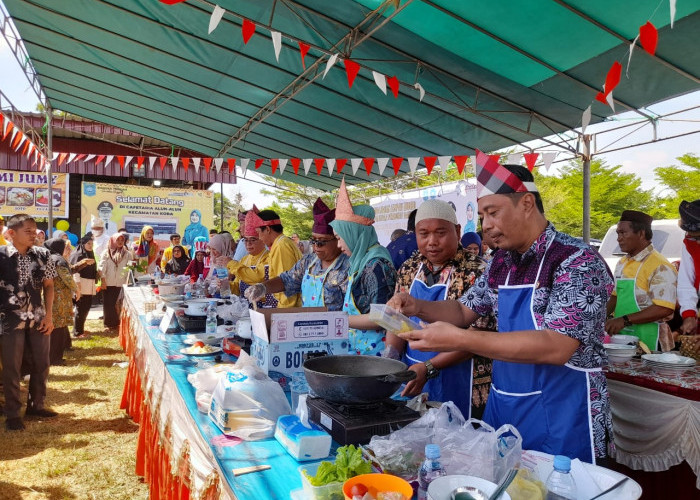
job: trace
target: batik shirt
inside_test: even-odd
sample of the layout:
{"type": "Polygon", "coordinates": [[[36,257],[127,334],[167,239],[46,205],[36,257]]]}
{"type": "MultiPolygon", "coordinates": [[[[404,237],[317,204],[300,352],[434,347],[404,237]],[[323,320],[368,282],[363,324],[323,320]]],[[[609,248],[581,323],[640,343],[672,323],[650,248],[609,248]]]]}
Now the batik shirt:
{"type": "MultiPolygon", "coordinates": [[[[329,311],[338,311],[342,310],[344,299],[346,293],[349,267],[349,259],[346,254],[341,253],[333,264],[325,278],[323,288],[323,298],[324,304],[329,311]]],[[[317,276],[321,276],[328,269],[323,269],[321,262],[314,253],[304,255],[293,267],[293,268],[278,275],[283,281],[286,296],[302,293],[302,282],[307,272],[312,275],[317,276]]]]}
{"type": "MultiPolygon", "coordinates": [[[[498,287],[505,284],[508,277],[508,285],[534,284],[541,263],[542,267],[534,293],[533,310],[537,328],[554,330],[579,341],[579,346],[568,362],[572,366],[587,369],[600,368],[607,360],[603,344],[607,302],[613,289],[613,281],[602,258],[586,244],[557,230],[549,223],[545,230],[524,254],[498,249],[484,273],[460,300],[465,305],[479,314],[498,313],[498,287]]],[[[593,426],[595,453],[596,457],[607,456],[606,441],[612,442],[612,425],[606,379],[602,371],[590,372],[590,409],[593,426]]]]}

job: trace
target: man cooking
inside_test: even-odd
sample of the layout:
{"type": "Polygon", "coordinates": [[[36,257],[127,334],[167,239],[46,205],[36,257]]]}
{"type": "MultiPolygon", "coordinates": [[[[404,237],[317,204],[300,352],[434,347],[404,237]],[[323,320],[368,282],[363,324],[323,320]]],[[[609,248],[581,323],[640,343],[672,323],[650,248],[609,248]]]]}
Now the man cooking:
{"type": "Polygon", "coordinates": [[[678,276],[678,284],[677,293],[681,316],[683,320],[680,330],[685,335],[695,335],[698,331],[697,313],[700,300],[700,199],[692,202],[682,201],[679,207],[680,219],[679,225],[686,233],[683,243],[680,266],[678,276]]]}
{"type": "Polygon", "coordinates": [[[426,351],[466,351],[494,359],[492,385],[483,419],[496,428],[506,423],[514,425],[523,436],[523,448],[564,455],[590,462],[607,455],[607,443],[612,440],[612,428],[606,380],[601,368],[606,358],[603,348],[605,305],[612,290],[612,282],[603,259],[586,244],[556,230],[546,219],[542,203],[531,173],[520,165],[502,165],[478,151],[476,165],[478,208],[483,230],[498,248],[484,273],[459,301],[425,302],[402,292],[388,304],[433,323],[423,329],[399,334],[414,349],[426,351]],[[490,312],[497,314],[498,332],[461,329],[490,312]]]}
{"type": "Polygon", "coordinates": [[[676,302],[677,273],[675,267],[651,245],[652,233],[651,225],[652,217],[642,212],[631,210],[624,210],[617,226],[617,240],[621,251],[627,254],[619,260],[614,273],[615,279],[615,290],[607,306],[608,315],[615,315],[606,321],[605,329],[609,335],[621,333],[636,335],[650,350],[658,350],[659,322],[673,314],[676,302]]]}

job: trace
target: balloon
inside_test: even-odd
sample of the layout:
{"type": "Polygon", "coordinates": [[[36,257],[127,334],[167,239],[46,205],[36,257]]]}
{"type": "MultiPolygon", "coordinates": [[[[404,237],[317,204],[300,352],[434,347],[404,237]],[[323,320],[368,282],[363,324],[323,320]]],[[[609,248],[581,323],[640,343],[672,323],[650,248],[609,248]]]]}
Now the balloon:
{"type": "Polygon", "coordinates": [[[60,230],[65,231],[66,231],[69,229],[69,225],[68,221],[64,220],[61,220],[57,222],[55,227],[60,230]]]}

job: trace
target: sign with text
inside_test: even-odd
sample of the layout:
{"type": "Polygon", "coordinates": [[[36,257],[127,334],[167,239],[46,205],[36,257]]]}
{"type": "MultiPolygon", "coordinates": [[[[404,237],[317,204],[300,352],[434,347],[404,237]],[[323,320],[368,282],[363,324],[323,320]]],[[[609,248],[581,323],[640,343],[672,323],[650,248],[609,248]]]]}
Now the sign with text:
{"type": "MultiPolygon", "coordinates": [[[[49,205],[49,199],[48,178],[47,174],[32,172],[24,172],[9,170],[0,170],[0,214],[6,217],[21,213],[25,213],[34,217],[48,217],[49,205]]],[[[68,217],[68,174],[52,174],[52,181],[53,217],[68,217]]]]}

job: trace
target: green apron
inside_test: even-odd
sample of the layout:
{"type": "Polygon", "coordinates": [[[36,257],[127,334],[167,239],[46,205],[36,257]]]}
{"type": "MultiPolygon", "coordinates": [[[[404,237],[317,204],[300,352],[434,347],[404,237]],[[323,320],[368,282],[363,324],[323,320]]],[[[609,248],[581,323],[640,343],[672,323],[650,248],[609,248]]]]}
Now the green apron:
{"type": "MultiPolygon", "coordinates": [[[[636,280],[643,263],[638,268],[637,273],[633,279],[627,278],[616,278],[616,285],[617,300],[614,314],[616,318],[638,312],[641,310],[636,300],[635,291],[635,286],[636,280]]],[[[623,334],[635,335],[652,350],[658,350],[659,324],[655,322],[650,323],[636,324],[624,328],[620,333],[623,334]]]]}

